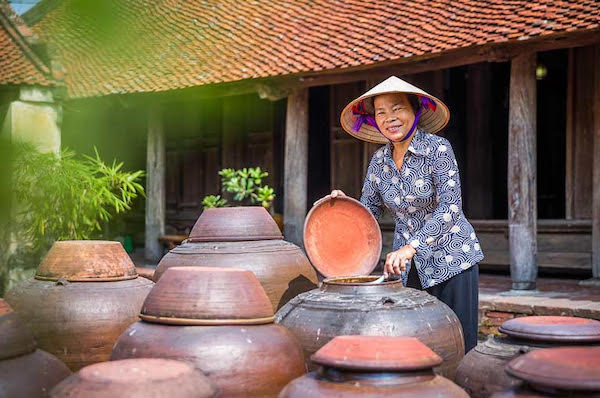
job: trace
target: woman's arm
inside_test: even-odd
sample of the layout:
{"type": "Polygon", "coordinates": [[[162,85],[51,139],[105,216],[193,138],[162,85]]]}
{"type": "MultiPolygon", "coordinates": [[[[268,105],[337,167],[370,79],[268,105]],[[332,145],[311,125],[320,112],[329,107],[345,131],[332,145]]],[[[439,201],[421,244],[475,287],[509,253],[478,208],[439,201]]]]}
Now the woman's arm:
{"type": "Polygon", "coordinates": [[[432,178],[435,189],[436,195],[437,206],[434,211],[421,229],[413,236],[409,240],[409,244],[416,249],[417,253],[425,259],[429,258],[433,252],[430,244],[436,241],[443,235],[450,232],[459,218],[462,206],[461,189],[458,168],[454,153],[450,144],[444,137],[442,141],[435,151],[431,162],[432,178]]]}

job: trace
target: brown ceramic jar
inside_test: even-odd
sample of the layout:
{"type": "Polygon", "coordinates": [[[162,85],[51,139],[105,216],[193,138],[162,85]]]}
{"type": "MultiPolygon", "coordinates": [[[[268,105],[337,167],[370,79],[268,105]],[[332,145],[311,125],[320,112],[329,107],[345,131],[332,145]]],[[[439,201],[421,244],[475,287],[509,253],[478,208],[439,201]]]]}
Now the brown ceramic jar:
{"type": "MultiPolygon", "coordinates": [[[[444,361],[435,369],[439,374],[452,379],[459,362],[464,357],[464,342],[461,326],[457,317],[449,307],[426,292],[404,287],[400,281],[371,284],[377,277],[372,275],[363,277],[331,278],[324,280],[320,288],[300,295],[292,300],[276,313],[276,322],[286,327],[299,338],[307,358],[336,336],[343,335],[357,335],[411,337],[416,337],[440,356],[444,361]]],[[[314,370],[314,365],[309,364],[309,369],[314,370]]]]}
{"type": "Polygon", "coordinates": [[[280,394],[279,398],[299,398],[310,397],[315,398],[354,397],[391,398],[395,397],[412,398],[432,397],[441,398],[468,398],[467,394],[452,382],[434,373],[433,368],[441,363],[442,359],[416,338],[408,338],[369,336],[338,336],[325,345],[311,357],[312,361],[320,366],[319,370],[303,376],[291,382],[280,394]]]}
{"type": "Polygon", "coordinates": [[[168,268],[175,266],[225,267],[246,269],[251,271],[256,275],[267,294],[275,311],[298,294],[315,288],[318,282],[316,273],[308,260],[299,247],[291,243],[284,241],[280,231],[273,219],[262,206],[207,209],[203,212],[194,226],[188,239],[165,255],[158,265],[154,275],[154,282],[158,280],[168,268]]]}
{"type": "Polygon", "coordinates": [[[269,300],[256,277],[250,271],[231,268],[189,267],[174,267],[168,269],[148,296],[142,308],[141,321],[130,326],[121,336],[115,345],[111,359],[154,357],[186,360],[191,362],[215,383],[224,397],[275,397],[287,383],[305,372],[302,350],[296,338],[284,327],[273,324],[273,310],[269,300]]]}
{"type": "Polygon", "coordinates": [[[74,371],[93,363],[107,361],[114,343],[121,333],[132,323],[136,321],[143,301],[153,285],[148,279],[138,278],[133,263],[119,242],[101,241],[61,241],[54,244],[38,268],[35,277],[16,286],[6,294],[6,300],[25,321],[34,335],[39,347],[55,355],[74,371]]]}
{"type": "Polygon", "coordinates": [[[462,387],[474,398],[488,398],[492,393],[521,384],[518,380],[504,372],[505,365],[512,359],[530,351],[545,348],[580,345],[592,345],[600,343],[600,322],[595,320],[583,318],[554,316],[532,316],[512,319],[503,323],[499,330],[507,336],[489,336],[487,341],[479,344],[464,357],[457,370],[455,381],[462,387]]]}
{"type": "Polygon", "coordinates": [[[20,319],[4,300],[0,298],[0,397],[31,398],[46,397],[52,387],[71,374],[67,366],[54,356],[44,351],[37,349],[32,335],[20,319]]]}
{"type": "Polygon", "coordinates": [[[505,368],[506,372],[520,381],[519,385],[493,394],[491,398],[550,398],[557,397],[580,398],[600,398],[600,347],[559,347],[535,350],[510,361],[505,368]]]}
{"type": "Polygon", "coordinates": [[[118,397],[137,398],[158,397],[181,398],[213,398],[218,396],[216,388],[208,378],[190,364],[178,361],[165,359],[146,358],[142,359],[132,359],[99,363],[88,366],[69,377],[53,388],[50,394],[50,398],[114,398],[118,397]]]}

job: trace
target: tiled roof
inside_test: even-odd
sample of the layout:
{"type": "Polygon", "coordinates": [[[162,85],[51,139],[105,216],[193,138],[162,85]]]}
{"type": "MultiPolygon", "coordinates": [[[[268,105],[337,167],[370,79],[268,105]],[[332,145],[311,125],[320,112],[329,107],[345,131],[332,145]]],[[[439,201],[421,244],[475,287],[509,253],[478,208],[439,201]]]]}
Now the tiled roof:
{"type": "Polygon", "coordinates": [[[30,47],[26,38],[32,37],[33,33],[19,18],[6,1],[0,0],[0,86],[11,85],[34,85],[51,86],[57,83],[52,77],[48,68],[33,51],[30,47]]]}
{"type": "Polygon", "coordinates": [[[339,69],[401,59],[491,43],[525,40],[541,36],[574,31],[597,30],[600,26],[600,2],[592,0],[371,0],[112,0],[92,1],[70,0],[43,0],[41,6],[48,8],[34,28],[43,39],[55,43],[59,58],[67,72],[65,78],[71,98],[121,93],[161,91],[248,79],[339,69]]]}

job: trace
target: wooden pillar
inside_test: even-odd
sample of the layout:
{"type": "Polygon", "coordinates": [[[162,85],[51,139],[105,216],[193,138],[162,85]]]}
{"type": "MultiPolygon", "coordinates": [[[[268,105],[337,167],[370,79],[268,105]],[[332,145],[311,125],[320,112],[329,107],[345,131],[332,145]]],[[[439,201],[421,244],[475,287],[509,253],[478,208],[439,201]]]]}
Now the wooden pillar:
{"type": "Polygon", "coordinates": [[[528,53],[516,56],[511,63],[509,121],[508,174],[509,238],[510,266],[513,290],[524,290],[535,289],[537,276],[537,245],[536,241],[537,227],[537,220],[536,157],[536,80],[535,76],[536,62],[536,53],[528,53]]]}
{"type": "Polygon", "coordinates": [[[147,139],[147,173],[146,194],[145,231],[145,258],[150,261],[158,262],[162,255],[162,249],[158,239],[165,231],[166,194],[165,173],[165,146],[164,127],[162,117],[162,112],[157,107],[151,107],[148,114],[147,139]]]}
{"type": "Polygon", "coordinates": [[[592,266],[593,276],[598,282],[600,279],[600,73],[598,69],[600,66],[600,45],[596,45],[595,49],[594,64],[595,64],[593,106],[593,171],[593,181],[592,188],[593,192],[592,207],[592,266]]]}
{"type": "Polygon", "coordinates": [[[285,139],[284,170],[284,236],[286,240],[303,247],[303,227],[307,206],[307,186],[308,152],[308,88],[303,88],[292,92],[287,99],[287,105],[285,139]]]}

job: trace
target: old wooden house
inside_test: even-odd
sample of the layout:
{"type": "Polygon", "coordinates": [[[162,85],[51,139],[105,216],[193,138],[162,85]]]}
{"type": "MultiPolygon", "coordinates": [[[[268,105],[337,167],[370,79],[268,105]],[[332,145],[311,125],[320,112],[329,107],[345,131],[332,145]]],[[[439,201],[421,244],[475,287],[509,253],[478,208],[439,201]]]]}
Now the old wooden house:
{"type": "MultiPolygon", "coordinates": [[[[452,142],[460,163],[465,213],[478,231],[486,257],[483,265],[512,270],[514,289],[534,288],[538,266],[548,270],[560,268],[600,277],[600,8],[599,2],[573,0],[559,1],[541,0],[373,1],[341,0],[177,1],[119,0],[88,2],[73,0],[43,0],[24,17],[64,67],[67,96],[63,104],[62,144],[86,152],[95,144],[106,155],[126,160],[131,167],[145,167],[148,173],[144,226],[147,256],[159,257],[158,237],[167,232],[186,233],[201,212],[203,195],[220,193],[218,173],[221,168],[260,166],[270,172],[269,181],[276,189],[275,210],[284,214],[286,238],[300,243],[304,215],[314,201],[336,187],[358,198],[367,163],[376,146],[359,142],[342,131],[338,118],[345,103],[392,74],[403,78],[444,99],[451,109],[451,121],[442,133],[452,142]]],[[[389,246],[393,227],[389,218],[381,222],[389,246]]]]}

